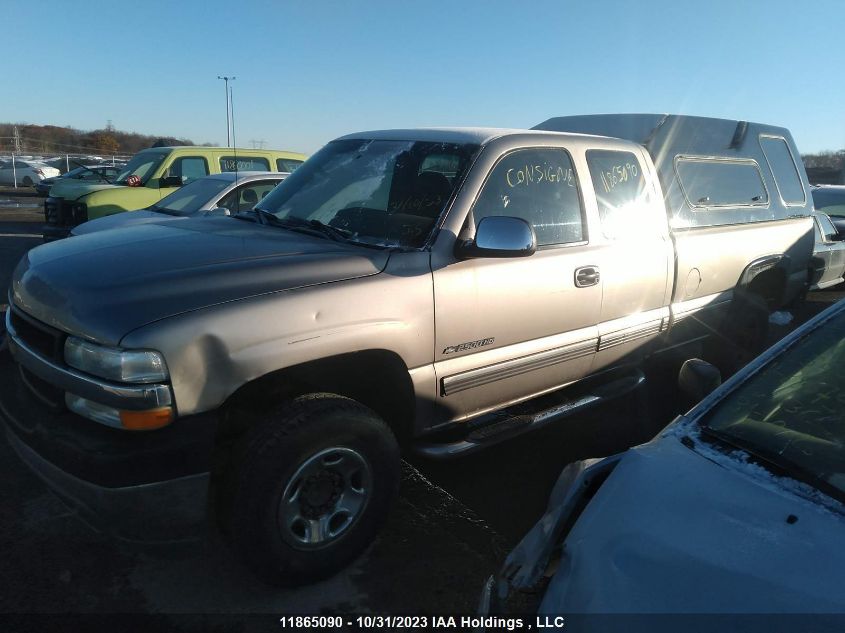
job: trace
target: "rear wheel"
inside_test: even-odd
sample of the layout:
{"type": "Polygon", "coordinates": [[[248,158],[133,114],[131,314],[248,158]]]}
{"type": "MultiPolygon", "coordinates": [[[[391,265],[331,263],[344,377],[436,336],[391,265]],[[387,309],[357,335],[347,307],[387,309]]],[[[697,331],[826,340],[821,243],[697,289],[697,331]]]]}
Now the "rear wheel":
{"type": "Polygon", "coordinates": [[[21,182],[23,185],[28,187],[32,186],[33,182],[30,176],[24,176],[21,182]]]}
{"type": "Polygon", "coordinates": [[[311,394],[296,398],[272,411],[265,422],[249,432],[237,471],[230,517],[230,532],[234,544],[248,566],[264,581],[280,585],[295,585],[316,580],[337,572],[354,559],[372,541],[398,491],[400,468],[398,445],[390,429],[372,410],[350,399],[331,394],[311,394]]]}
{"type": "Polygon", "coordinates": [[[717,363],[725,374],[734,373],[758,355],[766,348],[769,330],[769,310],[766,300],[759,295],[752,293],[738,293],[734,298],[726,316],[722,331],[725,341],[721,347],[721,353],[717,363]]]}

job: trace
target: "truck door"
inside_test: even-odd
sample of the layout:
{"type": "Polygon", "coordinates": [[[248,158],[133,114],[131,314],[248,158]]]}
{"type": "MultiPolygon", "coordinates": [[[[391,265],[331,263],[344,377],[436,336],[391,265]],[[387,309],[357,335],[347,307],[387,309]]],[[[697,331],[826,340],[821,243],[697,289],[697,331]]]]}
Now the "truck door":
{"type": "Polygon", "coordinates": [[[470,236],[483,218],[494,215],[520,217],[533,226],[537,239],[537,253],[523,258],[483,258],[460,260],[445,255],[442,262],[433,256],[435,308],[435,368],[439,404],[445,407],[452,420],[463,419],[561,386],[588,374],[597,345],[597,324],[600,312],[603,279],[596,269],[595,250],[590,243],[578,179],[571,156],[566,149],[546,148],[517,149],[501,156],[493,163],[467,216],[464,229],[470,236]]]}
{"type": "Polygon", "coordinates": [[[837,230],[827,215],[819,214],[814,216],[815,221],[816,239],[812,262],[814,270],[811,282],[819,288],[825,288],[840,282],[845,268],[845,248],[839,239],[837,230]]]}
{"type": "Polygon", "coordinates": [[[650,160],[640,151],[608,149],[587,149],[585,156],[595,194],[601,233],[607,245],[600,259],[603,283],[603,294],[598,328],[599,338],[598,350],[593,367],[596,371],[627,357],[644,351],[647,343],[668,327],[674,257],[661,190],[650,160]]]}

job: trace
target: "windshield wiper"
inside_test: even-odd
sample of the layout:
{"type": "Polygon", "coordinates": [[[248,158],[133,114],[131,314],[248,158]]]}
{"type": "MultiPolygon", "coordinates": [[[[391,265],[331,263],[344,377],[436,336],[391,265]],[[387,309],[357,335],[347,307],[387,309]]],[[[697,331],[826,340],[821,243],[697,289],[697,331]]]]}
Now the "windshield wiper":
{"type": "Polygon", "coordinates": [[[348,238],[352,233],[326,224],[317,220],[311,220],[295,217],[278,218],[276,215],[264,209],[255,207],[254,210],[258,218],[261,223],[310,234],[329,238],[335,241],[340,241],[344,242],[355,241],[348,238]]]}
{"type": "Polygon", "coordinates": [[[753,460],[770,470],[774,470],[775,474],[788,477],[802,482],[841,502],[845,502],[845,491],[829,483],[822,474],[817,473],[798,463],[785,457],[781,454],[756,445],[751,445],[735,435],[714,429],[701,423],[699,427],[702,433],[715,440],[734,449],[742,451],[751,456],[753,460]]]}

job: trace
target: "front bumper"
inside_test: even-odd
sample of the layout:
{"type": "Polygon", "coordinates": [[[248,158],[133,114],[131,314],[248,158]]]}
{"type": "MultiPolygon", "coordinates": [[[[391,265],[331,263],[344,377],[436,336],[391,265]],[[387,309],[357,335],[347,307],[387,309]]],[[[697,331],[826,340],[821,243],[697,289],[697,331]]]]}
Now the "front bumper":
{"type": "Polygon", "coordinates": [[[48,197],[44,203],[44,209],[45,223],[42,228],[43,240],[52,241],[66,237],[72,228],[88,220],[87,204],[74,201],[69,201],[59,197],[48,197]]]}
{"type": "Polygon", "coordinates": [[[507,557],[498,575],[488,577],[482,589],[478,611],[482,615],[501,613],[536,613],[548,580],[550,566],[555,566],[551,559],[566,554],[561,548],[566,536],[592,497],[617,466],[625,452],[598,459],[589,459],[571,463],[564,468],[552,491],[546,512],[507,557]]]}
{"type": "Polygon", "coordinates": [[[187,540],[199,537],[203,530],[207,513],[209,473],[200,473],[166,481],[113,488],[97,485],[73,476],[40,456],[13,432],[7,428],[7,439],[17,455],[56,495],[84,521],[95,529],[123,540],[148,543],[160,543],[187,540]]]}
{"type": "Polygon", "coordinates": [[[5,350],[0,353],[0,371],[5,378],[0,383],[0,416],[5,420],[8,442],[26,465],[87,523],[100,531],[126,540],[144,542],[167,542],[195,538],[204,531],[209,497],[208,490],[217,420],[215,413],[180,418],[168,427],[149,432],[131,432],[104,426],[47,403],[37,397],[25,380],[25,371],[5,350]]]}

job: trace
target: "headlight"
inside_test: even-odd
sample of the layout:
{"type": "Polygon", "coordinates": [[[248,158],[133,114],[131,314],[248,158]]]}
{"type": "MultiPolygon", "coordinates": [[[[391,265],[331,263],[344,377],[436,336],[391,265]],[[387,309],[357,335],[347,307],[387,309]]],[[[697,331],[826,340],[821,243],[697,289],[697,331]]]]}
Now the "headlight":
{"type": "Polygon", "coordinates": [[[168,371],[163,357],[160,353],[150,350],[132,351],[106,347],[91,343],[75,337],[68,337],[64,347],[65,362],[70,366],[85,372],[104,378],[120,382],[137,383],[152,383],[168,380],[168,371]]]}

